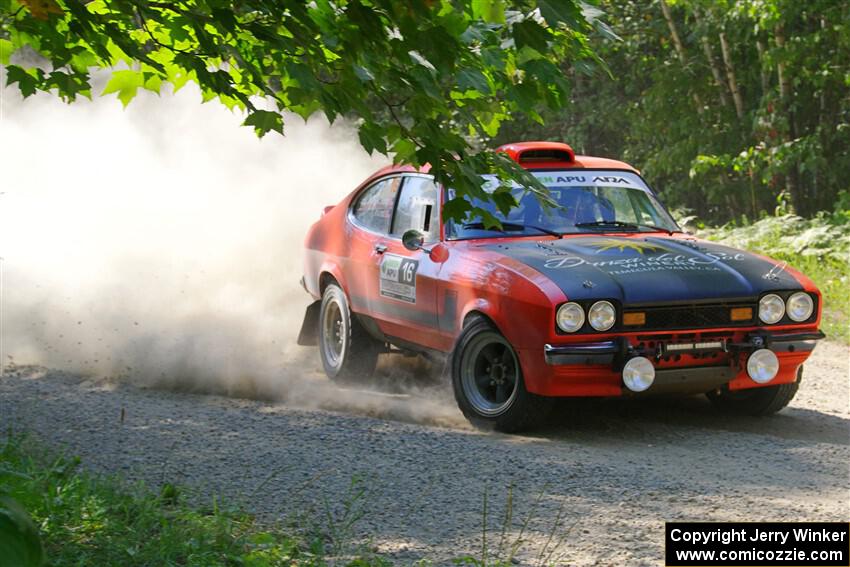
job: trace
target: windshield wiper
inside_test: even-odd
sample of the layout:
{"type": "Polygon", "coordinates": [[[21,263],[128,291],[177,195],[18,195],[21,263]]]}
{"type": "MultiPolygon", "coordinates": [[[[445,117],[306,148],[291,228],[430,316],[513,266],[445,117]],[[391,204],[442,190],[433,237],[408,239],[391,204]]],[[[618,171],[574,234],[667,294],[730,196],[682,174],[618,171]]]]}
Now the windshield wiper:
{"type": "Polygon", "coordinates": [[[465,229],[480,229],[497,231],[501,232],[514,231],[522,231],[528,229],[532,229],[547,234],[558,237],[562,237],[561,233],[553,230],[537,226],[518,223],[506,222],[501,223],[503,229],[495,228],[486,228],[483,222],[472,222],[461,225],[465,229]]]}
{"type": "Polygon", "coordinates": [[[645,228],[668,233],[666,234],[671,235],[675,232],[673,230],[653,225],[636,223],[631,223],[613,220],[603,220],[601,221],[597,221],[577,223],[574,225],[579,228],[594,227],[616,227],[636,230],[640,228],[645,228]]]}

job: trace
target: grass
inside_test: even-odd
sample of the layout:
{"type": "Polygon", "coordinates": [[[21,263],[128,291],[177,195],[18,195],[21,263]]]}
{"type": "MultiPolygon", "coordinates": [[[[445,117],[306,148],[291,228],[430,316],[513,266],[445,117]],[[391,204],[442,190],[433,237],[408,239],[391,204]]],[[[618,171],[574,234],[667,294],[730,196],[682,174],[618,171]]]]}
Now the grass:
{"type": "MultiPolygon", "coordinates": [[[[529,543],[525,537],[530,523],[537,515],[541,502],[547,491],[547,486],[543,487],[520,524],[519,532],[515,535],[511,533],[514,527],[513,485],[508,486],[504,513],[501,524],[497,545],[493,546],[496,538],[488,538],[489,528],[489,487],[485,485],[483,497],[481,547],[479,556],[467,555],[454,560],[455,565],[466,567],[509,567],[519,562],[517,558],[519,551],[529,543]]],[[[565,501],[562,501],[556,516],[546,536],[545,542],[535,550],[528,550],[534,555],[533,564],[529,557],[522,563],[539,567],[560,564],[560,560],[556,561],[576,523],[575,521],[568,527],[564,526],[565,514],[565,501]]]]}
{"type": "MultiPolygon", "coordinates": [[[[119,478],[93,475],[81,469],[79,459],[54,455],[27,436],[9,434],[0,440],[0,564],[21,567],[119,565],[126,567],[142,566],[315,567],[336,566],[359,567],[387,567],[393,562],[352,544],[355,523],[365,514],[365,499],[369,496],[362,480],[354,477],[335,514],[327,501],[324,513],[312,517],[296,513],[297,523],[286,529],[260,524],[253,516],[215,500],[202,507],[189,505],[180,487],[165,483],[157,493],[140,483],[129,485],[119,478]]],[[[543,488],[521,523],[518,534],[510,535],[514,528],[513,487],[509,487],[499,534],[488,533],[489,500],[484,492],[480,556],[465,555],[454,560],[455,565],[478,567],[508,567],[515,564],[518,552],[529,543],[525,535],[547,489],[543,488]]],[[[533,565],[553,565],[574,525],[565,526],[563,502],[543,545],[535,551],[533,565]]],[[[433,564],[427,558],[412,564],[416,567],[427,567],[433,564]]]]}
{"type": "Polygon", "coordinates": [[[821,326],[830,339],[850,344],[850,211],[840,210],[833,213],[822,213],[812,219],[805,219],[789,214],[766,217],[752,223],[746,219],[719,227],[707,227],[695,221],[693,217],[680,219],[699,236],[738,248],[746,249],[786,262],[812,279],[823,294],[824,308],[821,326]]]}
{"type": "MultiPolygon", "coordinates": [[[[28,515],[40,537],[46,564],[61,566],[113,565],[132,566],[235,566],[258,567],[283,565],[295,567],[346,565],[353,567],[389,566],[388,560],[366,553],[340,558],[344,547],[336,537],[331,543],[333,550],[328,550],[328,540],[321,535],[295,535],[277,527],[263,526],[250,514],[225,506],[214,500],[208,506],[199,508],[188,505],[179,488],[166,483],[156,494],[141,484],[128,485],[113,477],[98,477],[81,470],[78,459],[53,456],[26,437],[11,435],[0,441],[0,553],[15,545],[19,548],[25,544],[18,528],[27,523],[20,514],[28,515]],[[16,526],[15,503],[19,506],[16,526]]],[[[346,528],[350,528],[351,518],[341,519],[346,528]]],[[[31,564],[21,561],[22,566],[39,564],[37,558],[31,564]]],[[[8,555],[2,559],[17,562],[8,555]]]]}

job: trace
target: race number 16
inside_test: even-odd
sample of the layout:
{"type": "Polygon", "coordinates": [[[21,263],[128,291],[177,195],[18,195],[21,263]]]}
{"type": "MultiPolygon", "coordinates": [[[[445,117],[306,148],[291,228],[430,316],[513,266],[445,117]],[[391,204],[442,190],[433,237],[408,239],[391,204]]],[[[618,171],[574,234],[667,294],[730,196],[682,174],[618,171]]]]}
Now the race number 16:
{"type": "Polygon", "coordinates": [[[404,260],[400,270],[401,282],[408,284],[412,284],[414,281],[416,273],[416,261],[404,260]]]}

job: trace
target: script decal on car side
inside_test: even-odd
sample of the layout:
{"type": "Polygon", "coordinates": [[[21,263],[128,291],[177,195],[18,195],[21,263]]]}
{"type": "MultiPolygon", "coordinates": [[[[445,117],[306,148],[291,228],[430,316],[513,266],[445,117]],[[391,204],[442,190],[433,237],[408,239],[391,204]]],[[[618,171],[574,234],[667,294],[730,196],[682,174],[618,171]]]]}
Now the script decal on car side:
{"type": "Polygon", "coordinates": [[[419,261],[400,256],[389,254],[384,254],[380,266],[380,295],[386,297],[410,303],[416,303],[416,277],[419,261]]]}

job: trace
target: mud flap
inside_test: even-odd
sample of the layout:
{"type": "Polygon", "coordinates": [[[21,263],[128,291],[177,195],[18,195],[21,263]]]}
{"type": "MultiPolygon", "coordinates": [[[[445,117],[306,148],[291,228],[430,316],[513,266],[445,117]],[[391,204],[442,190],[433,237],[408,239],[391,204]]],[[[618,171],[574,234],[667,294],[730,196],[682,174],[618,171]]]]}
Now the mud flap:
{"type": "Polygon", "coordinates": [[[321,307],[321,300],[317,300],[307,307],[301,329],[296,343],[301,346],[318,346],[318,330],[319,318],[321,307]]]}

